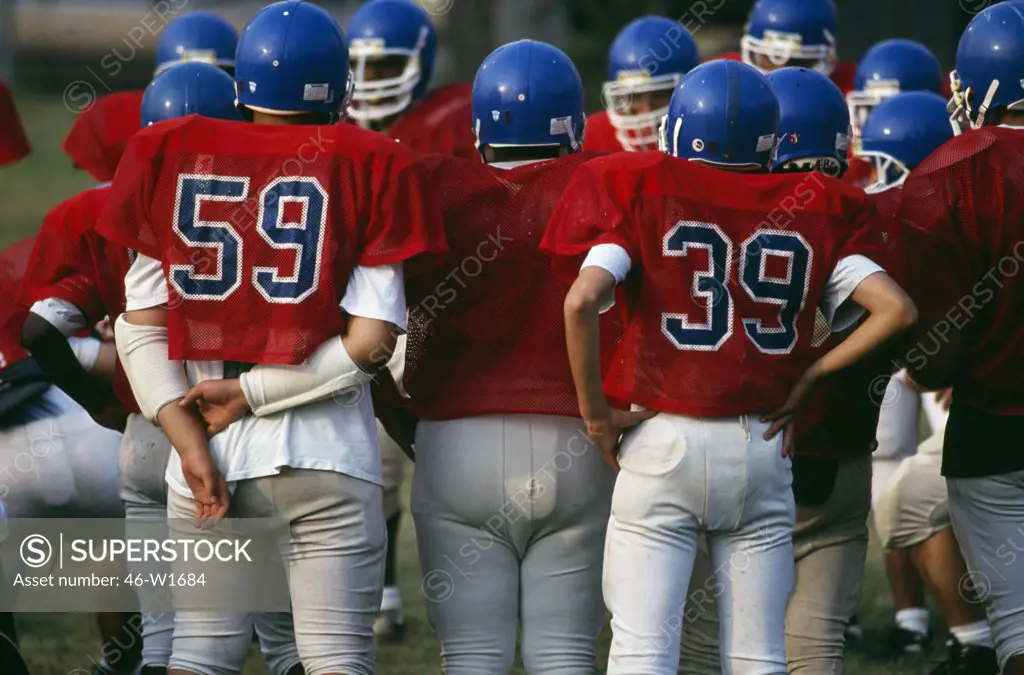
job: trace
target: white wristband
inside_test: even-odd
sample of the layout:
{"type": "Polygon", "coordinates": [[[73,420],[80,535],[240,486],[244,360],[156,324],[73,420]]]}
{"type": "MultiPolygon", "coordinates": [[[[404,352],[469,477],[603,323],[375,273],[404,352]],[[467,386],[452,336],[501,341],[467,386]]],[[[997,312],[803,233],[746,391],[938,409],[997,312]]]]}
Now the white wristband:
{"type": "Polygon", "coordinates": [[[156,423],[157,415],[164,406],[185,396],[189,389],[183,362],[168,359],[168,340],[166,327],[136,325],[129,323],[122,314],[115,322],[115,342],[119,357],[132,388],[136,400],[142,413],[149,421],[156,423]]]}
{"type": "Polygon", "coordinates": [[[329,398],[338,394],[348,397],[344,390],[366,388],[374,377],[363,370],[351,359],[340,338],[326,340],[304,363],[295,366],[281,365],[259,365],[240,376],[240,387],[255,416],[264,416],[329,398]]]}
{"type": "Polygon", "coordinates": [[[87,338],[69,337],[68,341],[76,358],[84,370],[88,372],[92,372],[101,352],[102,342],[95,338],[87,338]]]}

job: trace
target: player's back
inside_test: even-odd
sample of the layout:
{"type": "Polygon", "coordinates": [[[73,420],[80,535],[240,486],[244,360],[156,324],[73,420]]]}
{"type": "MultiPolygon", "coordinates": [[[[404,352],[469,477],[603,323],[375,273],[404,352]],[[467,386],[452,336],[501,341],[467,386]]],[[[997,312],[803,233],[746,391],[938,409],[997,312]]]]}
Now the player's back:
{"type": "MultiPolygon", "coordinates": [[[[550,259],[538,246],[549,218],[574,172],[595,153],[581,153],[504,170],[460,159],[433,157],[422,160],[428,168],[428,183],[439,199],[450,248],[447,261],[431,274],[408,279],[407,300],[411,309],[404,383],[418,415],[431,420],[500,413],[580,416],[567,356],[562,313],[569,282],[552,271],[550,259]]],[[[610,313],[604,322],[606,345],[614,347],[616,317],[610,313]]]]}
{"type": "Polygon", "coordinates": [[[387,135],[408,147],[418,155],[437,154],[479,160],[479,154],[476,148],[476,141],[472,128],[471,99],[472,87],[465,83],[456,83],[433,90],[421,101],[415,104],[387,130],[387,135]]]}
{"type": "MultiPolygon", "coordinates": [[[[108,316],[112,322],[125,311],[125,278],[133,255],[122,246],[99,236],[95,229],[110,193],[109,183],[84,191],[60,203],[47,214],[40,229],[27,271],[21,285],[21,303],[30,308],[35,302],[55,298],[72,303],[82,314],[88,327],[108,316]]],[[[113,388],[118,398],[131,413],[139,409],[119,360],[115,365],[113,388]]]]}
{"type": "Polygon", "coordinates": [[[344,319],[338,308],[354,266],[401,263],[403,250],[422,234],[424,205],[411,154],[386,137],[351,125],[260,125],[190,116],[161,123],[145,129],[134,138],[121,162],[100,232],[125,247],[164,262],[170,294],[168,325],[172,357],[192,360],[237,361],[255,363],[299,363],[328,337],[343,333],[344,319]]]}
{"type": "Polygon", "coordinates": [[[84,169],[99,181],[108,181],[113,178],[118,163],[132,135],[140,129],[140,112],[144,89],[111,93],[89,102],[80,111],[62,144],[63,149],[77,167],[84,169]]]}
{"type": "Polygon", "coordinates": [[[864,193],[818,173],[799,175],[757,175],[725,172],[654,152],[595,159],[583,167],[567,192],[579,192],[551,223],[556,227],[581,227],[577,246],[572,236],[560,235],[562,254],[580,253],[595,243],[617,243],[628,251],[634,268],[623,284],[629,314],[624,336],[605,380],[608,394],[658,410],[696,416],[728,416],[768,411],[783,403],[792,385],[810,364],[815,308],[827,300],[826,285],[838,261],[853,253],[869,253],[871,247],[858,225],[864,193]]]}
{"type": "Polygon", "coordinates": [[[1019,302],[1024,288],[1019,271],[1024,259],[1024,135],[1024,130],[987,127],[953,138],[918,166],[905,184],[900,215],[907,249],[908,289],[920,309],[921,325],[935,325],[933,340],[924,340],[912,347],[907,356],[910,366],[935,354],[950,331],[965,331],[967,356],[954,384],[956,399],[991,414],[1024,414],[1024,303],[1019,302]]]}

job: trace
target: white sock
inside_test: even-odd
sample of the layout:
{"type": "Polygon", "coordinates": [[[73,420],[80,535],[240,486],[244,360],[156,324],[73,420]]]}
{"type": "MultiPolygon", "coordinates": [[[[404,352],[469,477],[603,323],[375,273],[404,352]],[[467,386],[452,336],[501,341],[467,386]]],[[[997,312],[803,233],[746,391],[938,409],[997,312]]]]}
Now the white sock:
{"type": "Polygon", "coordinates": [[[928,610],[924,608],[910,608],[895,612],[895,621],[897,626],[906,630],[922,635],[927,635],[928,631],[929,615],[928,610]]]}
{"type": "Polygon", "coordinates": [[[980,646],[989,648],[993,648],[994,646],[990,625],[985,619],[971,624],[953,627],[949,628],[951,634],[963,645],[980,646]]]}
{"type": "Polygon", "coordinates": [[[384,586],[381,607],[381,611],[396,611],[401,612],[403,605],[400,590],[397,586],[384,586]]]}

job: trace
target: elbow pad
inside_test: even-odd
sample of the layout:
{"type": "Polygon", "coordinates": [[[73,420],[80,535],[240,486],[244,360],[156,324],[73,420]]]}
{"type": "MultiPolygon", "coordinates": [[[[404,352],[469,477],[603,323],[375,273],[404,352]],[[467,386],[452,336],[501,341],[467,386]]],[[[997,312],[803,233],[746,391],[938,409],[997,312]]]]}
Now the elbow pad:
{"type": "Polygon", "coordinates": [[[136,400],[143,415],[151,422],[156,423],[158,413],[166,405],[184,397],[189,390],[189,386],[182,361],[170,360],[168,356],[168,340],[166,327],[136,325],[126,321],[123,314],[117,318],[115,325],[115,342],[120,360],[130,383],[136,400]]]}
{"type": "Polygon", "coordinates": [[[351,359],[340,338],[331,338],[323,343],[304,363],[295,366],[283,365],[259,365],[240,376],[240,385],[254,415],[258,417],[276,413],[329,398],[340,392],[367,387],[373,379],[372,375],[363,370],[351,359]]]}

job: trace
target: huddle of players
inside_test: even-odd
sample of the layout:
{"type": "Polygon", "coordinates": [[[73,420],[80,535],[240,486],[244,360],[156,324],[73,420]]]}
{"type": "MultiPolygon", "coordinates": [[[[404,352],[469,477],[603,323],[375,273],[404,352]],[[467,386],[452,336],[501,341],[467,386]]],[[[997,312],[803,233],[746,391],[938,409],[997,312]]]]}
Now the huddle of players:
{"type": "MultiPolygon", "coordinates": [[[[484,60],[472,89],[471,137],[483,160],[435,155],[416,160],[395,128],[427,103],[400,114],[427,89],[421,71],[409,92],[409,57],[389,62],[388,41],[365,27],[350,44],[328,14],[307,3],[290,0],[268,6],[253,18],[236,48],[234,82],[213,67],[188,62],[157,77],[140,103],[144,129],[130,139],[113,183],[72,198],[52,225],[68,252],[33,256],[23,298],[33,308],[22,337],[56,385],[82,391],[58,362],[71,349],[48,333],[72,334],[106,314],[116,321],[118,403],[131,411],[121,453],[166,434],[166,513],[180,518],[282,515],[292,523],[293,653],[279,672],[374,673],[371,629],[384,581],[385,525],[374,417],[417,458],[412,503],[431,622],[439,634],[446,673],[508,672],[518,636],[528,671],[590,672],[605,604],[614,617],[609,673],[671,673],[679,667],[680,633],[689,667],[782,674],[789,667],[834,672],[862,577],[877,402],[864,401],[897,358],[924,387],[958,386],[949,428],[985,423],[985,443],[947,435],[946,457],[985,452],[994,473],[1016,418],[1010,293],[978,298],[979,262],[1012,255],[1014,133],[985,127],[958,138],[906,177],[943,139],[921,137],[928,95],[900,94],[878,106],[860,127],[861,155],[874,164],[880,186],[907,181],[904,191],[871,194],[833,179],[847,166],[850,116],[841,92],[821,74],[834,62],[832,3],[763,0],[754,6],[744,56],[762,69],[806,59],[808,66],[769,73],[726,59],[680,70],[656,88],[640,60],[676,24],[649,18],[630,24],[613,47],[608,119],[620,144],[649,138],[654,119],[663,151],[606,157],[587,151],[582,86],[572,62],[554,47],[528,40],[506,45],[484,60]],[[971,339],[946,333],[940,348],[913,358],[942,316],[972,297],[971,339]],[[780,25],[795,8],[823,12],[818,41],[780,25]],[[337,406],[340,385],[366,387],[375,377],[375,400],[337,406]],[[353,118],[385,128],[400,144],[336,120],[349,103],[353,118]],[[974,174],[991,156],[1004,180],[981,189],[974,174]],[[345,66],[350,60],[378,84],[361,92],[345,66]],[[404,329],[409,331],[404,364],[390,357],[404,329]],[[872,120],[888,107],[894,120],[873,137],[872,120]],[[900,120],[911,141],[892,142],[900,120]],[[614,103],[621,86],[637,105],[614,103]]],[[[989,56],[993,41],[1024,34],[1024,12],[997,4],[971,23],[958,56],[957,121],[975,126],[1015,120],[1013,92],[989,84],[1023,79],[989,56]]],[[[173,618],[173,648],[153,667],[200,674],[239,667],[247,649],[254,617],[185,611],[173,618]]],[[[1008,480],[967,477],[949,506],[973,570],[994,538],[975,524],[987,499],[1005,506],[1008,480]]],[[[1001,664],[1017,673],[1012,583],[988,595],[1001,664]]],[[[992,653],[966,642],[950,662],[971,672],[996,672],[992,653]]],[[[414,5],[397,0],[374,0],[376,29],[414,5]]],[[[82,397],[94,417],[116,425],[114,400],[82,397]]],[[[416,48],[432,44],[420,23],[416,48]]]]}

